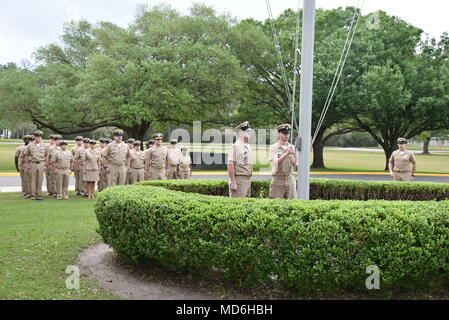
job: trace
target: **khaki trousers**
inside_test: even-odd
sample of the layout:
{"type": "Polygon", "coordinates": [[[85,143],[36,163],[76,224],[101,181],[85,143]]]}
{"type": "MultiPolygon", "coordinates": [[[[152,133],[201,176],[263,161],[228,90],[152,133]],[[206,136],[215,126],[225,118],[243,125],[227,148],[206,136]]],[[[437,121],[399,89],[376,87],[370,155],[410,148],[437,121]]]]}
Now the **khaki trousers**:
{"type": "Polygon", "coordinates": [[[70,169],[56,169],[56,182],[57,198],[60,199],[68,199],[68,189],[70,173],[70,169]]]}
{"type": "Polygon", "coordinates": [[[23,170],[23,178],[25,194],[28,196],[31,196],[31,175],[30,170],[21,169],[23,170]]]}
{"type": "Polygon", "coordinates": [[[20,169],[21,188],[22,194],[24,197],[27,193],[26,190],[26,182],[25,177],[26,175],[24,169],[20,169]]]}
{"type": "Polygon", "coordinates": [[[30,163],[30,180],[31,178],[30,184],[31,196],[34,198],[41,198],[42,196],[42,187],[44,172],[44,162],[37,163],[31,162],[30,163]]]}
{"type": "Polygon", "coordinates": [[[229,181],[229,196],[235,198],[247,198],[251,197],[251,176],[236,176],[237,191],[232,191],[231,188],[231,181],[229,181]]]}
{"type": "Polygon", "coordinates": [[[109,164],[108,182],[108,186],[125,185],[127,171],[126,166],[123,165],[119,166],[113,164],[109,164]]]}
{"type": "Polygon", "coordinates": [[[394,171],[393,176],[394,181],[411,181],[411,173],[409,172],[395,172],[394,171]]]}
{"type": "Polygon", "coordinates": [[[125,185],[131,184],[131,174],[127,172],[126,171],[125,185]]]}
{"type": "Polygon", "coordinates": [[[165,180],[167,179],[166,175],[166,171],[165,168],[160,168],[150,167],[149,174],[150,180],[165,180]]]}
{"type": "Polygon", "coordinates": [[[56,168],[52,165],[50,169],[49,176],[50,174],[50,180],[52,192],[53,194],[57,194],[57,177],[56,168]]]}
{"type": "Polygon", "coordinates": [[[133,184],[144,180],[144,168],[131,168],[130,179],[130,184],[133,184]]]}
{"type": "Polygon", "coordinates": [[[86,185],[83,178],[83,172],[82,170],[79,170],[75,171],[76,186],[79,193],[83,195],[87,193],[86,185]]]}
{"type": "Polygon", "coordinates": [[[177,168],[177,166],[170,165],[168,169],[168,172],[167,179],[178,179],[177,168]]]}
{"type": "Polygon", "coordinates": [[[99,192],[107,188],[107,180],[108,180],[107,176],[107,172],[104,170],[100,170],[99,174],[100,178],[100,180],[98,182],[98,190],[99,192]]]}
{"type": "Polygon", "coordinates": [[[49,166],[46,171],[45,173],[46,179],[47,193],[50,195],[54,194],[53,181],[53,176],[51,168],[51,166],[49,166]]]}
{"type": "Polygon", "coordinates": [[[186,171],[180,171],[178,172],[179,178],[180,179],[189,179],[190,177],[190,170],[186,171]]]}
{"type": "Polygon", "coordinates": [[[288,199],[296,199],[297,197],[296,185],[296,181],[292,174],[289,176],[273,176],[270,185],[269,194],[269,198],[273,199],[277,198],[288,199]]]}

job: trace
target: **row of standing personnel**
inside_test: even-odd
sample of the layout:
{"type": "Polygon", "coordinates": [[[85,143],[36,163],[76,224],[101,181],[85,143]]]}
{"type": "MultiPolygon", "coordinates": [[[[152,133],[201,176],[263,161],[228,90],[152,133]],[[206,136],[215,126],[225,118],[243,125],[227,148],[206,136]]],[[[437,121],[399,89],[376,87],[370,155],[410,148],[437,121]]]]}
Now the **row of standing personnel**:
{"type": "Polygon", "coordinates": [[[163,135],[159,133],[154,135],[152,140],[147,143],[147,150],[141,150],[141,142],[130,138],[124,143],[122,130],[114,130],[113,135],[113,140],[105,138],[100,139],[100,149],[96,149],[96,141],[81,137],[75,137],[76,145],[71,150],[67,150],[67,142],[59,135],[50,135],[48,144],[42,142],[43,133],[38,130],[32,136],[24,136],[25,145],[18,147],[15,156],[16,168],[20,173],[22,184],[22,193],[24,197],[34,200],[42,200],[42,186],[44,174],[47,179],[47,190],[49,195],[61,200],[68,199],[68,188],[69,176],[73,170],[75,178],[75,191],[77,195],[93,198],[96,183],[99,191],[109,186],[132,184],[144,180],[169,179],[188,179],[191,175],[191,160],[186,148],[177,149],[177,141],[172,140],[170,149],[162,144],[163,135]]]}
{"type": "MultiPolygon", "coordinates": [[[[278,142],[270,146],[269,151],[269,158],[272,169],[272,178],[269,190],[269,198],[297,199],[297,195],[296,180],[293,174],[295,169],[298,165],[295,148],[289,141],[292,127],[288,124],[283,124],[276,127],[278,134],[278,142]]],[[[247,120],[235,128],[236,132],[237,140],[232,146],[228,156],[229,193],[230,197],[251,197],[251,181],[253,166],[253,159],[249,142],[251,133],[251,129],[247,120]]],[[[394,181],[413,181],[415,176],[417,165],[416,159],[412,153],[405,148],[408,142],[404,137],[397,140],[398,146],[398,150],[394,151],[389,159],[389,171],[394,181]]]]}

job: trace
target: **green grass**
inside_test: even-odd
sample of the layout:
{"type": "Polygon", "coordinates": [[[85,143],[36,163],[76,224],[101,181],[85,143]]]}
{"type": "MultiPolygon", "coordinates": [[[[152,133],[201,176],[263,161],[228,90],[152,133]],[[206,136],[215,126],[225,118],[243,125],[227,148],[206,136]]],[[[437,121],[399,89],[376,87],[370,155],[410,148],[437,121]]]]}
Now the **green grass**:
{"type": "Polygon", "coordinates": [[[45,197],[43,201],[21,200],[19,193],[0,193],[0,219],[1,223],[0,242],[0,300],[9,299],[112,299],[117,297],[108,294],[96,284],[94,280],[81,275],[80,282],[80,290],[67,290],[65,284],[65,280],[69,275],[65,273],[67,266],[75,264],[77,256],[81,250],[95,243],[101,242],[100,236],[96,233],[97,223],[93,208],[93,202],[83,198],[78,198],[65,201],[59,201],[45,197]]]}

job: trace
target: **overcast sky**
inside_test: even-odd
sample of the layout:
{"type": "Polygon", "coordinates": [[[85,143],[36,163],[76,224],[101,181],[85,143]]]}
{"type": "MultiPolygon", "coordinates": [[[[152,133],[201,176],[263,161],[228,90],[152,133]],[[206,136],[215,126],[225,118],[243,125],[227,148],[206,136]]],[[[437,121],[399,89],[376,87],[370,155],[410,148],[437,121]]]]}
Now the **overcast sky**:
{"type": "MultiPolygon", "coordinates": [[[[134,16],[138,3],[147,3],[152,5],[164,2],[172,6],[182,12],[186,12],[193,2],[189,0],[167,0],[163,1],[153,0],[1,0],[0,15],[0,64],[11,62],[19,63],[23,59],[31,59],[32,52],[38,47],[58,40],[62,32],[63,22],[71,20],[77,20],[84,18],[92,22],[103,21],[110,21],[121,26],[127,26],[134,16]]],[[[386,11],[388,14],[398,16],[404,20],[422,29],[432,37],[438,37],[445,31],[449,31],[449,1],[443,0],[429,0],[425,1],[411,0],[365,0],[363,15],[380,10],[386,11]]],[[[226,11],[241,19],[251,17],[262,21],[268,17],[265,0],[204,0],[199,2],[212,6],[220,12],[226,11]]],[[[317,0],[317,7],[328,9],[356,5],[359,0],[317,0]]],[[[297,8],[298,0],[271,0],[272,11],[275,16],[288,8],[297,8]]]]}

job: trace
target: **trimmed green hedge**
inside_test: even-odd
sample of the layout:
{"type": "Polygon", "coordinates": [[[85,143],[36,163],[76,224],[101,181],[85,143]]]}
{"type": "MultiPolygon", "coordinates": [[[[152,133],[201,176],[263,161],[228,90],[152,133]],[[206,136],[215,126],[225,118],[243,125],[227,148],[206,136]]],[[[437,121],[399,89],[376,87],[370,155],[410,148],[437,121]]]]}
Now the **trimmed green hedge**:
{"type": "MultiPolygon", "coordinates": [[[[386,182],[382,182],[347,180],[311,179],[310,188],[310,199],[331,200],[407,200],[416,201],[439,200],[445,200],[449,199],[449,184],[422,182],[415,182],[411,183],[390,181],[386,182]]],[[[167,180],[145,181],[138,184],[145,185],[160,186],[172,190],[218,196],[228,196],[228,182],[225,180],[167,180]]],[[[252,197],[257,198],[268,198],[270,180],[252,180],[252,197]]]]}
{"type": "MultiPolygon", "coordinates": [[[[103,239],[117,251],[136,263],[153,260],[171,269],[206,275],[218,269],[226,278],[244,285],[272,282],[274,278],[283,286],[304,291],[326,291],[338,289],[365,290],[366,268],[371,265],[377,265],[381,272],[381,288],[424,287],[447,283],[449,279],[449,201],[408,202],[368,201],[293,201],[262,199],[235,199],[180,192],[160,187],[140,185],[110,187],[100,193],[95,204],[95,211],[99,224],[99,232],[103,239]]],[[[213,193],[223,191],[223,182],[209,182],[199,181],[191,191],[213,193]]],[[[169,181],[156,183],[174,189],[186,186],[188,182],[169,181]]]]}

